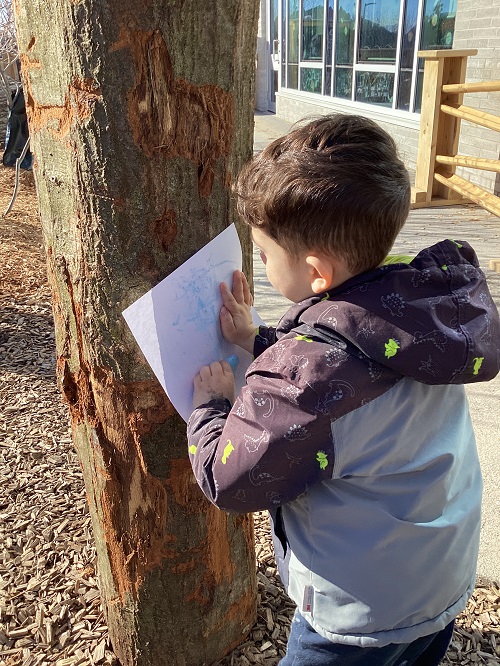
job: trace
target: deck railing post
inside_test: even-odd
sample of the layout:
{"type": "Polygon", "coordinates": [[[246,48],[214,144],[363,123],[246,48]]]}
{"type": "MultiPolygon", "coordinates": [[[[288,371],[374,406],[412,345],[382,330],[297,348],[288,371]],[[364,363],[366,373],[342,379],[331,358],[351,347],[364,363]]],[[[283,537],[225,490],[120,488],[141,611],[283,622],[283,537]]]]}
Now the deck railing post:
{"type": "MultiPolygon", "coordinates": [[[[418,56],[425,59],[421,109],[421,117],[415,182],[415,186],[412,190],[412,201],[415,204],[429,203],[434,197],[448,203],[459,200],[459,196],[434,179],[437,154],[453,157],[457,154],[461,119],[443,113],[440,108],[442,103],[461,104],[463,99],[463,92],[443,92],[443,85],[458,84],[464,83],[467,65],[467,57],[477,55],[477,49],[465,49],[463,50],[449,50],[419,51],[418,56]]],[[[440,174],[448,176],[455,172],[455,165],[439,165],[440,174]]]]}

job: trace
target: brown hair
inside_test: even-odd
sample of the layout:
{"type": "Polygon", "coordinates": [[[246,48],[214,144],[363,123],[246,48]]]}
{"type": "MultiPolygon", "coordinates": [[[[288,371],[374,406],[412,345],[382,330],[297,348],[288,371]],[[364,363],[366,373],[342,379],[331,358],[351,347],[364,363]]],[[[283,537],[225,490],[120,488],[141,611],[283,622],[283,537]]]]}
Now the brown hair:
{"type": "Polygon", "coordinates": [[[389,252],[409,213],[410,189],[408,172],[398,156],[394,140],[373,121],[360,116],[339,114],[321,117],[301,126],[273,142],[242,169],[234,186],[239,213],[245,222],[260,229],[293,255],[305,250],[327,252],[344,260],[354,274],[379,266],[389,252]]]}

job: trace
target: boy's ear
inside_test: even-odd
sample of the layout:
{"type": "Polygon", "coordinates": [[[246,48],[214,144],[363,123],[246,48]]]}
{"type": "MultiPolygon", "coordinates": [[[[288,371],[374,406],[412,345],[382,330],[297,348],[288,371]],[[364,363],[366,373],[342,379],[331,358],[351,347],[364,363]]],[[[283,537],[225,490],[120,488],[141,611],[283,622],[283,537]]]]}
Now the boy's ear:
{"type": "Polygon", "coordinates": [[[311,281],[311,288],[313,292],[318,294],[330,288],[334,279],[335,268],[332,259],[323,255],[310,254],[306,258],[306,262],[309,268],[310,279],[311,281]]]}

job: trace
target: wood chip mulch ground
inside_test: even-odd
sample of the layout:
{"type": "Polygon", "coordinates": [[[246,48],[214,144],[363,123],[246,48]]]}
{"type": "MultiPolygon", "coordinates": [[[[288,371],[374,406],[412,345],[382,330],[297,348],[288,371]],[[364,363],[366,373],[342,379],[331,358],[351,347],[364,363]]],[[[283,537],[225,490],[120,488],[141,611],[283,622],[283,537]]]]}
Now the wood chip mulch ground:
{"type": "MultiPolygon", "coordinates": [[[[18,197],[10,216],[0,219],[0,664],[7,666],[30,666],[48,664],[67,666],[116,664],[101,607],[95,569],[95,555],[81,471],[70,438],[67,414],[55,382],[55,356],[52,318],[32,174],[23,172],[18,197]]],[[[257,623],[245,643],[216,666],[276,665],[284,653],[294,605],[284,593],[276,571],[266,515],[256,514],[256,555],[259,599],[257,623]]],[[[444,664],[500,664],[500,589],[498,583],[479,583],[466,611],[459,616],[452,644],[444,664]]],[[[13,189],[13,171],[0,166],[0,214],[6,209],[13,189]]]]}

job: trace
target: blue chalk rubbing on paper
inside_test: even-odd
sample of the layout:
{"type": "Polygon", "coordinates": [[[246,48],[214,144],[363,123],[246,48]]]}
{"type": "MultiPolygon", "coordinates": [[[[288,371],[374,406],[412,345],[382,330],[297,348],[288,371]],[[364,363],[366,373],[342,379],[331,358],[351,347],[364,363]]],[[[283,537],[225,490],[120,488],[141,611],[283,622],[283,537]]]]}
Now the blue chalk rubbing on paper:
{"type": "Polygon", "coordinates": [[[232,369],[234,373],[239,363],[239,359],[237,355],[234,354],[224,359],[228,362],[232,369]]]}
{"type": "Polygon", "coordinates": [[[184,303],[181,312],[173,324],[179,334],[190,333],[201,333],[207,338],[206,343],[210,346],[221,344],[222,340],[218,327],[218,321],[220,306],[218,295],[219,286],[215,279],[216,270],[230,262],[224,261],[215,262],[211,253],[202,267],[192,268],[188,279],[176,281],[173,288],[175,294],[174,300],[184,303]]]}

